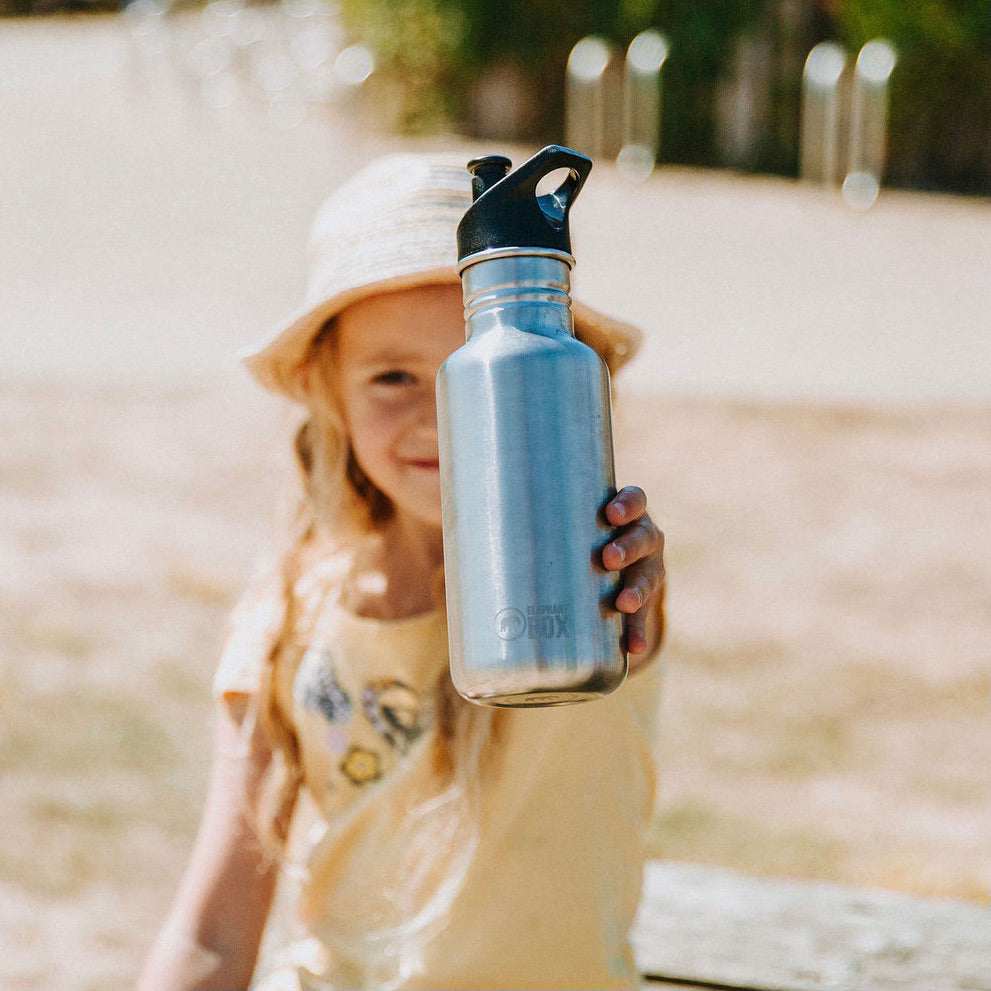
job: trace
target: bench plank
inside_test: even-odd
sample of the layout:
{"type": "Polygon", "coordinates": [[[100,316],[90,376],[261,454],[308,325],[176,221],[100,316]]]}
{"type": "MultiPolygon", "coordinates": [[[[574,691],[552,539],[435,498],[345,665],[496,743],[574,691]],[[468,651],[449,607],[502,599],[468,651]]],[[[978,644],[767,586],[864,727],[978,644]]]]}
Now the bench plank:
{"type": "Polygon", "coordinates": [[[632,940],[638,964],[646,978],[715,987],[779,991],[991,991],[991,908],[982,905],[820,883],[759,879],[716,867],[656,861],[647,866],[642,902],[632,940]]]}

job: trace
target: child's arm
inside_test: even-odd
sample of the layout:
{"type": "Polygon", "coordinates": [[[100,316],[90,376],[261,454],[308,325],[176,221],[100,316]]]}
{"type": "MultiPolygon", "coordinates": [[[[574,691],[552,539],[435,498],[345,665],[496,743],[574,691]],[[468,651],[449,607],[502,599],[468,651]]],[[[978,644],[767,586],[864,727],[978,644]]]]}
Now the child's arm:
{"type": "Polygon", "coordinates": [[[251,737],[250,753],[243,729],[247,706],[245,696],[232,696],[218,706],[213,765],[205,808],[194,848],[172,908],[145,965],[137,988],[149,991],[246,988],[251,979],[265,922],[272,902],[277,874],[271,851],[263,848],[253,824],[252,811],[272,751],[257,728],[251,737]]]}
{"type": "Polygon", "coordinates": [[[649,661],[656,652],[663,632],[663,596],[665,573],[663,557],[664,536],[647,514],[647,497],[641,488],[626,485],[604,508],[609,524],[622,528],[621,533],[602,550],[603,566],[608,570],[622,572],[622,586],[615,602],[616,609],[626,615],[626,634],[631,673],[649,661]]]}

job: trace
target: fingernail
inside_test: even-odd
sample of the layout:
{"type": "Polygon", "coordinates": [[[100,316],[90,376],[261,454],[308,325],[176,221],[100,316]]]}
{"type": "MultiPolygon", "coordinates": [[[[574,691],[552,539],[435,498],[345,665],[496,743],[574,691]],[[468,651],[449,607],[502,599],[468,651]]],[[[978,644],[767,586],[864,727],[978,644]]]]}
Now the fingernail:
{"type": "Polygon", "coordinates": [[[630,613],[636,612],[642,606],[642,596],[638,589],[634,588],[625,588],[620,594],[620,598],[626,599],[628,606],[623,611],[630,613]],[[629,606],[629,595],[635,596],[635,605],[629,606]]]}
{"type": "Polygon", "coordinates": [[[625,552],[621,546],[617,543],[613,543],[611,546],[618,559],[620,566],[625,562],[626,556],[625,552]]]}

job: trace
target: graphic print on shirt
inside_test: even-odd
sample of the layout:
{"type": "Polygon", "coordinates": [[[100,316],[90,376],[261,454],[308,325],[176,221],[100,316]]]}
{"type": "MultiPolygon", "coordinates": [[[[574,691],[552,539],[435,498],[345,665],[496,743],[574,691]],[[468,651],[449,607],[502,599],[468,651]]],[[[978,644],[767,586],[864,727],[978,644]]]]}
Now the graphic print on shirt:
{"type": "Polygon", "coordinates": [[[319,716],[324,728],[320,736],[323,749],[335,759],[337,774],[325,783],[329,792],[335,792],[342,778],[359,787],[380,779],[393,766],[396,756],[404,754],[429,725],[430,712],[420,695],[403,682],[393,679],[377,679],[369,682],[360,693],[361,707],[357,709],[335,666],[333,651],[322,647],[310,647],[302,658],[294,684],[294,697],[307,711],[319,716]],[[382,741],[384,747],[376,747],[374,740],[382,741]]]}
{"type": "Polygon", "coordinates": [[[377,753],[358,746],[352,745],[340,765],[340,769],[349,780],[356,785],[363,785],[381,778],[382,774],[381,759],[377,753]]]}
{"type": "Polygon", "coordinates": [[[303,676],[297,678],[296,689],[297,698],[307,710],[321,713],[330,723],[350,723],[352,716],[352,704],[349,696],[338,681],[328,651],[311,648],[304,656],[300,666],[300,671],[303,676]]]}
{"type": "Polygon", "coordinates": [[[394,747],[401,753],[405,753],[426,728],[429,720],[422,704],[421,697],[402,681],[382,679],[367,684],[362,695],[362,705],[365,716],[376,730],[394,747]]]}
{"type": "Polygon", "coordinates": [[[378,777],[368,769],[371,763],[379,764],[379,756],[373,753],[360,765],[351,753],[354,746],[354,707],[349,693],[341,683],[334,664],[332,652],[326,648],[311,647],[304,654],[295,678],[293,690],[296,700],[307,711],[320,717],[322,728],[319,737],[322,748],[334,761],[334,772],[323,782],[327,795],[337,792],[340,786],[350,782],[353,786],[378,777]]]}

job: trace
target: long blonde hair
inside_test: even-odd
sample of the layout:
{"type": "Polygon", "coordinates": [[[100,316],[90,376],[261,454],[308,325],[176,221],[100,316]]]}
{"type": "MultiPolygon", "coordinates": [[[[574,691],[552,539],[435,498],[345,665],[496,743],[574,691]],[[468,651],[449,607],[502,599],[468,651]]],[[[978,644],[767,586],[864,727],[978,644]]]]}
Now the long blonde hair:
{"type": "Polygon", "coordinates": [[[353,453],[344,419],[335,373],[337,350],[336,320],[331,319],[316,335],[296,373],[303,383],[302,392],[306,396],[309,415],[297,431],[294,446],[303,488],[300,512],[311,514],[313,526],[330,539],[342,544],[358,540],[374,531],[392,515],[392,503],[364,474],[353,453]]]}
{"type": "MultiPolygon", "coordinates": [[[[297,618],[295,585],[308,568],[328,553],[353,548],[377,534],[393,513],[392,501],[364,474],[353,453],[343,415],[335,373],[337,349],[336,321],[330,320],[314,339],[298,369],[308,413],[296,431],[293,444],[298,475],[298,492],[279,566],[284,606],[282,625],[270,648],[257,699],[258,724],[276,754],[262,791],[263,803],[255,812],[264,839],[283,839],[286,827],[285,811],[302,778],[301,757],[295,731],[278,704],[274,688],[277,662],[291,642],[297,618]]],[[[455,738],[481,720],[490,723],[493,737],[503,719],[499,713],[490,713],[460,701],[449,678],[440,678],[434,702],[435,722],[432,763],[440,781],[449,780],[455,771],[455,738]]],[[[439,606],[443,600],[443,574],[441,569],[434,582],[433,597],[439,606]]]]}

